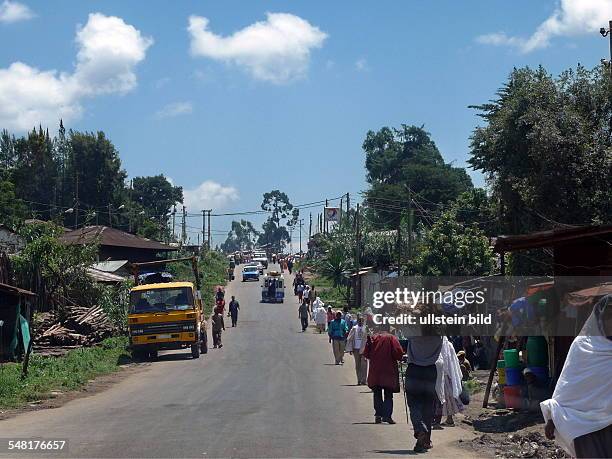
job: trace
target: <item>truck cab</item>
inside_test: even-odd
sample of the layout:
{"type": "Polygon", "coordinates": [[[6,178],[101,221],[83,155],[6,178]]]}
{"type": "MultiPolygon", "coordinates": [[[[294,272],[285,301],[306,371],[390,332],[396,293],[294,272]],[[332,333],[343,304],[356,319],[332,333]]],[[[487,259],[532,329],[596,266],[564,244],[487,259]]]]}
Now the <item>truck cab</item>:
{"type": "Polygon", "coordinates": [[[201,353],[207,353],[208,348],[207,329],[202,300],[199,290],[192,282],[176,281],[137,285],[130,290],[130,307],[128,315],[128,319],[130,346],[134,356],[141,358],[148,357],[155,358],[159,350],[189,348],[194,359],[198,359],[201,353]]]}

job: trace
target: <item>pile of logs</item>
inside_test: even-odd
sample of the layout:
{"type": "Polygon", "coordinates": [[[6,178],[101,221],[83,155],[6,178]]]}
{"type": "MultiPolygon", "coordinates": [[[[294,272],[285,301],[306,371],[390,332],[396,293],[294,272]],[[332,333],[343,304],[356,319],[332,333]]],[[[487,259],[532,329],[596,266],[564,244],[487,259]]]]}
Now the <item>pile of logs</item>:
{"type": "Polygon", "coordinates": [[[36,328],[35,343],[42,346],[89,346],[97,343],[108,337],[112,336],[116,330],[106,314],[99,305],[89,308],[78,306],[68,307],[64,315],[65,317],[62,321],[54,313],[47,313],[40,318],[41,320],[36,328]]]}

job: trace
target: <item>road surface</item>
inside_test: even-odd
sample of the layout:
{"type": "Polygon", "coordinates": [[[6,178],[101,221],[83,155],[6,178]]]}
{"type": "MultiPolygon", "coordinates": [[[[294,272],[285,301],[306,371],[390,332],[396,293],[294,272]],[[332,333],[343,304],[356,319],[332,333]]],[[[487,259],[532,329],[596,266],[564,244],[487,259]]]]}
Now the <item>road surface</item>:
{"type": "MultiPolygon", "coordinates": [[[[228,295],[236,295],[241,305],[238,327],[233,329],[227,317],[222,349],[212,349],[198,360],[192,360],[187,352],[175,351],[162,353],[159,360],[98,394],[74,400],[59,408],[26,413],[0,422],[0,437],[5,439],[30,437],[59,438],[69,439],[68,456],[79,457],[394,457],[411,454],[414,441],[406,420],[402,394],[396,394],[394,415],[397,425],[374,425],[371,394],[366,386],[355,386],[352,358],[348,355],[344,366],[334,366],[326,335],[318,335],[310,328],[302,334],[297,312],[297,301],[288,288],[285,304],[259,304],[260,282],[242,283],[237,279],[228,286],[228,295]]],[[[434,448],[427,457],[474,457],[456,446],[458,438],[471,439],[473,435],[457,426],[433,433],[434,448]]]]}

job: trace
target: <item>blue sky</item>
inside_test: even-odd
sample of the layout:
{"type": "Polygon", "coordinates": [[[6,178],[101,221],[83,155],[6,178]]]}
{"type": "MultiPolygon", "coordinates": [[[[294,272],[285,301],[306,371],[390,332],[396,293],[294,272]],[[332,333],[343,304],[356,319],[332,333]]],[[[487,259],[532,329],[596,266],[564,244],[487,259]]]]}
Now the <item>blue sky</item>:
{"type": "MultiPolygon", "coordinates": [[[[605,18],[612,18],[612,0],[433,1],[324,2],[250,1],[97,1],[65,0],[53,2],[28,0],[0,3],[0,101],[0,125],[18,133],[38,115],[44,125],[65,113],[68,127],[80,130],[103,130],[114,143],[130,176],[163,173],[189,191],[188,212],[198,212],[205,206],[223,212],[258,209],[263,193],[276,188],[287,192],[296,205],[365,189],[362,142],[367,131],[403,123],[425,125],[447,161],[464,166],[469,152],[469,135],[479,121],[467,105],[483,103],[492,98],[513,67],[543,65],[553,74],[581,63],[590,68],[608,55],[608,43],[597,33],[605,18]],[[116,46],[126,46],[120,61],[99,44],[114,32],[121,34],[116,46]],[[209,20],[188,31],[190,15],[209,20]],[[53,91],[68,92],[69,96],[50,97],[53,91]],[[282,36],[285,26],[292,31],[286,41],[282,36]],[[243,30],[260,21],[260,28],[243,30]],[[10,67],[19,61],[28,67],[10,67]]],[[[226,230],[232,218],[214,218],[215,230],[226,230]]],[[[483,185],[482,177],[471,172],[475,184],[483,185]]],[[[215,243],[225,239],[216,234],[215,243]]]]}

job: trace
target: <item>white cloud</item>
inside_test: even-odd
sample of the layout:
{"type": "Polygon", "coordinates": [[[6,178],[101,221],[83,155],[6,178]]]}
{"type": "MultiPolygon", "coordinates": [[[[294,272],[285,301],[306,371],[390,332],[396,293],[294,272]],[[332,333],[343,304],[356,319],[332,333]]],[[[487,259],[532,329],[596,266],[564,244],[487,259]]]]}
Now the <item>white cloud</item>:
{"type": "Polygon", "coordinates": [[[28,20],[34,17],[35,15],[28,6],[21,3],[8,0],[4,0],[0,5],[0,23],[13,23],[28,20]]]}
{"type": "Polygon", "coordinates": [[[612,0],[561,0],[559,5],[550,17],[543,22],[529,38],[510,36],[502,32],[484,35],[477,37],[476,41],[483,44],[515,47],[525,53],[547,47],[551,39],[558,36],[574,36],[588,34],[596,34],[600,28],[606,26],[612,15],[612,0]]]}
{"type": "Polygon", "coordinates": [[[4,69],[0,68],[0,127],[22,131],[29,129],[38,124],[56,125],[61,117],[66,122],[79,118],[83,111],[82,102],[83,98],[106,94],[124,94],[135,88],[137,84],[135,66],[145,58],[146,51],[153,42],[151,38],[143,37],[138,30],[117,17],[105,16],[99,13],[89,14],[87,23],[77,29],[76,40],[78,48],[74,73],[59,72],[55,70],[43,71],[20,62],[16,62],[4,69]]]}
{"type": "Polygon", "coordinates": [[[322,46],[327,34],[300,17],[284,13],[267,13],[267,19],[248,26],[226,37],[215,34],[208,29],[209,21],[206,17],[190,16],[188,30],[191,36],[191,52],[193,56],[207,58],[235,64],[245,68],[254,78],[279,84],[303,77],[308,69],[311,51],[322,46]]]}
{"type": "Polygon", "coordinates": [[[370,68],[368,64],[367,59],[363,58],[359,58],[355,63],[355,67],[358,71],[365,72],[370,70],[370,68]]]}
{"type": "Polygon", "coordinates": [[[224,186],[211,180],[206,180],[197,187],[193,189],[187,189],[183,190],[184,199],[184,203],[188,211],[195,212],[205,209],[219,209],[224,207],[231,202],[238,200],[239,196],[238,190],[232,186],[224,186]]]}
{"type": "Polygon", "coordinates": [[[191,114],[193,111],[193,106],[191,102],[176,102],[168,104],[156,112],[155,117],[158,119],[177,117],[178,116],[191,114]]]}

